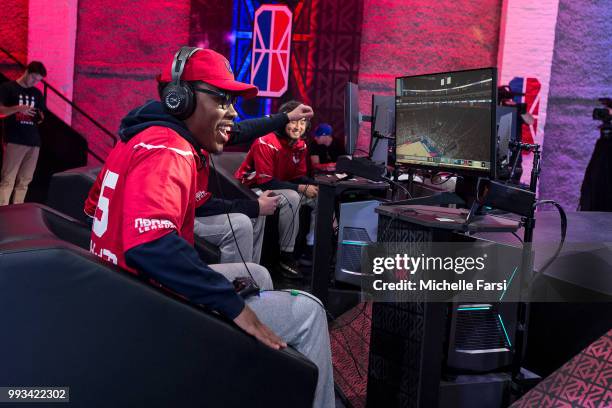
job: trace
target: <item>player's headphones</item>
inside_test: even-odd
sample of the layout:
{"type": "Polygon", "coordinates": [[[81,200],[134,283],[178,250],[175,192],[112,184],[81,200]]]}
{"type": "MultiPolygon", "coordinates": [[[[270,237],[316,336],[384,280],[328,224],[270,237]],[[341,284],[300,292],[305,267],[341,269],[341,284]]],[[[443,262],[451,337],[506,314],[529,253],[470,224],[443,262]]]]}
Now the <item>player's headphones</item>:
{"type": "Polygon", "coordinates": [[[171,69],[172,82],[166,85],[162,92],[161,100],[165,110],[170,114],[182,120],[186,119],[192,115],[195,110],[197,104],[193,87],[189,82],[180,79],[188,60],[193,54],[202,49],[194,47],[183,47],[175,54],[171,69]]]}

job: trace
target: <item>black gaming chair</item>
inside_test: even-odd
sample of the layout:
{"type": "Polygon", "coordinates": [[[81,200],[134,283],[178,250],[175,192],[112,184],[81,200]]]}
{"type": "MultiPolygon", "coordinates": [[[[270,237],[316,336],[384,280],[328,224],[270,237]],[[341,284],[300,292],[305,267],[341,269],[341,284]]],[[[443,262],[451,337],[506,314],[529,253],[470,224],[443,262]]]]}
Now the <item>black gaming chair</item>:
{"type": "Polygon", "coordinates": [[[209,182],[209,190],[215,197],[227,199],[250,199],[257,200],[257,195],[250,189],[234,178],[234,173],[240,166],[246,156],[246,153],[240,152],[225,152],[220,155],[215,155],[211,157],[211,164],[209,182]]]}
{"type": "Polygon", "coordinates": [[[93,167],[81,167],[54,174],[51,178],[46,205],[82,222],[87,223],[88,219],[83,210],[84,204],[90,190],[101,168],[98,166],[93,167]]]}
{"type": "Polygon", "coordinates": [[[317,367],[294,350],[273,351],[218,316],[186,303],[106,263],[70,242],[80,241],[78,230],[83,224],[41,205],[25,204],[0,208],[0,318],[3,328],[0,338],[0,384],[7,386],[70,386],[70,405],[74,407],[241,407],[311,407],[317,380],[317,367]]]}

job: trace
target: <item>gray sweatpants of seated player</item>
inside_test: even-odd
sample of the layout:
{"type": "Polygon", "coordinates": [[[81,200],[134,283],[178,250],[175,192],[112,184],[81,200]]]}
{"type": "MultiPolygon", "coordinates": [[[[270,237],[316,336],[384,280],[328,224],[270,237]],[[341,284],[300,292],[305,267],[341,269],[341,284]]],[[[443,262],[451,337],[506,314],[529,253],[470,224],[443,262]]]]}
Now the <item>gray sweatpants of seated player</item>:
{"type": "Polygon", "coordinates": [[[317,214],[317,198],[309,198],[304,195],[293,190],[283,190],[273,190],[277,195],[281,195],[281,199],[279,203],[280,212],[279,219],[279,225],[280,247],[282,251],[293,252],[296,238],[299,230],[299,210],[300,206],[306,205],[312,208],[311,217],[310,228],[306,237],[307,245],[314,245],[314,237],[315,225],[317,214]]]}
{"type": "Polygon", "coordinates": [[[281,189],[277,190],[271,190],[277,195],[281,197],[278,204],[279,214],[278,230],[279,234],[279,242],[280,250],[284,252],[293,252],[299,229],[299,207],[305,198],[300,194],[293,190],[289,189],[281,189]]]}
{"type": "Polygon", "coordinates": [[[252,262],[259,263],[263,241],[263,235],[265,223],[265,215],[254,219],[249,218],[247,215],[239,213],[230,213],[228,222],[228,214],[223,214],[204,217],[197,217],[195,221],[194,230],[195,235],[220,248],[220,263],[231,263],[244,262],[252,262]]]}
{"type": "MultiPolygon", "coordinates": [[[[251,274],[260,287],[265,291],[258,296],[250,296],[246,302],[253,310],[261,321],[269,327],[289,345],[293,347],[314,363],[318,369],[318,378],[313,407],[318,408],[335,408],[333,372],[328,328],[326,314],[321,305],[314,299],[299,291],[297,297],[286,291],[272,291],[272,281],[268,272],[264,267],[249,262],[247,265],[251,274]]],[[[230,281],[239,276],[249,276],[243,264],[216,264],[209,267],[222,274],[230,281]]]]}

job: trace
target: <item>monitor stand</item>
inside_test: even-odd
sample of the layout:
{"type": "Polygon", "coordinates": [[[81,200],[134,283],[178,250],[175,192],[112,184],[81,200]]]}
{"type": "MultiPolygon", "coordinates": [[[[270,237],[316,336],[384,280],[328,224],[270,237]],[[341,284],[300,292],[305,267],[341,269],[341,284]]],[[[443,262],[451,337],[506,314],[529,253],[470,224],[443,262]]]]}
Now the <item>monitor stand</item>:
{"type": "Polygon", "coordinates": [[[470,208],[473,204],[476,198],[478,182],[478,176],[463,176],[458,179],[455,188],[455,194],[461,198],[465,203],[466,208],[470,208]]]}
{"type": "Polygon", "coordinates": [[[450,205],[454,205],[459,208],[471,208],[475,200],[478,181],[478,177],[474,176],[463,176],[458,178],[455,189],[455,192],[443,192],[427,196],[396,201],[385,205],[419,205],[442,206],[446,207],[450,205]]]}

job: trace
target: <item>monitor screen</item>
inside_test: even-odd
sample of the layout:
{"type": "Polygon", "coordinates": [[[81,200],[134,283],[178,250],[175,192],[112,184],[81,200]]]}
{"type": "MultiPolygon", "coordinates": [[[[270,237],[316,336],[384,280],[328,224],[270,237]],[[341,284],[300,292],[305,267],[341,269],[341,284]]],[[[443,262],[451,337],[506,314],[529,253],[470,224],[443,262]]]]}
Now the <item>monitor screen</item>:
{"type": "Polygon", "coordinates": [[[464,173],[495,176],[495,141],[496,69],[492,68],[479,69],[396,78],[396,163],[422,167],[464,173]]]}

